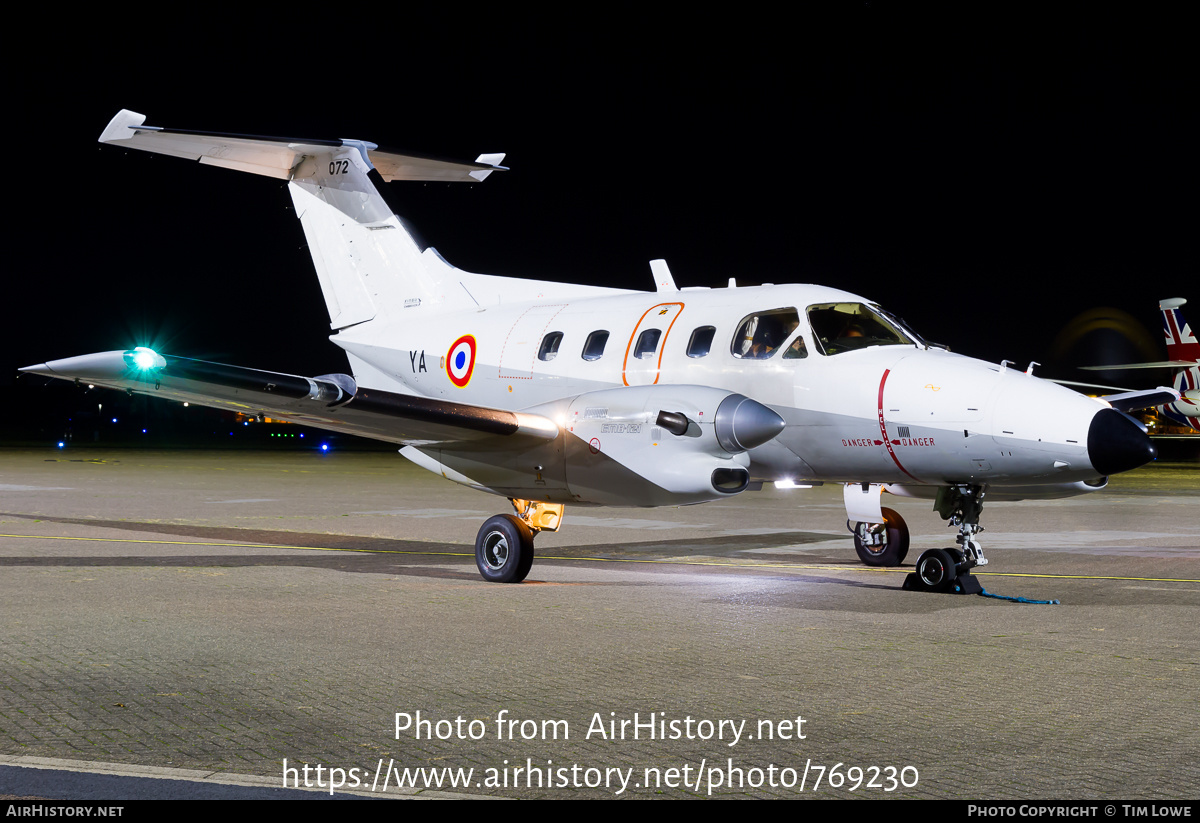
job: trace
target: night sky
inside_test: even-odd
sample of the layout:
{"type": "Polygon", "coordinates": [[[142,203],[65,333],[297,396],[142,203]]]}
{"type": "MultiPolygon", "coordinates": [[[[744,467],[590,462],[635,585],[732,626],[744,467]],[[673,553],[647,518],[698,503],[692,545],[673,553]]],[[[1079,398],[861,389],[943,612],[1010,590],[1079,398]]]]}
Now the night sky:
{"type": "Polygon", "coordinates": [[[1178,295],[1200,303],[1195,291],[1197,65],[1184,20],[1127,7],[1121,16],[1078,5],[1049,17],[978,6],[915,12],[896,4],[830,4],[780,17],[701,18],[698,11],[662,23],[610,15],[416,14],[400,6],[277,19],[266,34],[246,34],[239,21],[162,26],[160,37],[121,35],[129,21],[84,20],[70,36],[35,25],[38,58],[10,68],[9,163],[10,256],[6,266],[10,328],[0,368],[0,389],[20,406],[27,381],[12,382],[17,366],[144,343],[168,353],[308,375],[347,369],[333,343],[320,290],[282,182],[97,144],[103,126],[122,107],[145,113],[150,125],[294,137],[365,139],[386,148],[470,160],[482,152],[505,151],[510,170],[474,187],[391,183],[384,195],[453,265],[482,273],[652,289],[648,259],[665,256],[680,286],[802,281],[840,287],[880,302],[928,338],[984,360],[1051,363],[1050,343],[1072,317],[1095,306],[1120,306],[1158,336],[1157,300],[1178,295]]]}

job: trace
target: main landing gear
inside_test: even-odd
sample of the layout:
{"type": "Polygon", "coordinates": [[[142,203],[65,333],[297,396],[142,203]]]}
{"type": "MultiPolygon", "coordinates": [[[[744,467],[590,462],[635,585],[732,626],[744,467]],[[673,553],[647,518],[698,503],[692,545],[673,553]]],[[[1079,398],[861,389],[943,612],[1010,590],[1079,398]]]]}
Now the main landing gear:
{"type": "Polygon", "coordinates": [[[562,523],[564,505],[517,499],[509,499],[517,514],[494,516],[485,522],[477,535],[475,550],[477,567],[482,577],[489,582],[521,583],[529,573],[534,559],[534,536],[541,531],[556,531],[562,523]]]}
{"type": "Polygon", "coordinates": [[[909,531],[907,525],[898,512],[889,508],[881,508],[885,523],[857,522],[852,529],[856,551],[860,560],[868,566],[896,567],[900,565],[906,557],[909,547],[909,531]]]}
{"type": "Polygon", "coordinates": [[[903,588],[910,590],[972,594],[980,593],[982,588],[975,577],[969,573],[971,568],[988,564],[975,535],[984,530],[979,523],[985,491],[982,486],[960,485],[941,488],[933,508],[953,526],[958,526],[957,549],[931,549],[924,552],[917,561],[916,570],[906,578],[903,588]]]}

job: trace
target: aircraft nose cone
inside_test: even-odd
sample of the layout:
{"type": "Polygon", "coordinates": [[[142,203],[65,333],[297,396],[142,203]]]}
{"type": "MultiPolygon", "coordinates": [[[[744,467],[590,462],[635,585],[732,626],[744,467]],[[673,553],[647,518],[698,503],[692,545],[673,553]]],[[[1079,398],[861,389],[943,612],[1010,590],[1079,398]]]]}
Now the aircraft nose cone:
{"type": "Polygon", "coordinates": [[[722,401],[715,414],[715,429],[719,444],[729,453],[738,454],[768,442],[782,432],[786,424],[782,417],[763,404],[739,394],[732,394],[722,401]]]}
{"type": "Polygon", "coordinates": [[[1109,475],[1133,469],[1157,457],[1157,450],[1146,433],[1127,415],[1112,409],[1103,409],[1094,416],[1089,428],[1087,446],[1089,459],[1095,469],[1103,475],[1109,475]]]}

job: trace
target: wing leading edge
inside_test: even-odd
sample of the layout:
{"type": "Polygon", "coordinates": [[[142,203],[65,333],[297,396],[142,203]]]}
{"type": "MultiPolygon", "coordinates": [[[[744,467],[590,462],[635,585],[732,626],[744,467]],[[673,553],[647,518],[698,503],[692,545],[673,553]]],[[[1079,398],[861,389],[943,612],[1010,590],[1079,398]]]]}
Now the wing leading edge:
{"type": "Polygon", "coordinates": [[[83,382],[151,396],[251,414],[261,414],[318,428],[402,444],[423,446],[468,443],[474,448],[519,446],[522,442],[550,441],[559,435],[559,427],[543,416],[358,387],[350,376],[341,374],[307,377],[158,354],[146,348],[88,354],[21,368],[20,372],[83,382]]]}

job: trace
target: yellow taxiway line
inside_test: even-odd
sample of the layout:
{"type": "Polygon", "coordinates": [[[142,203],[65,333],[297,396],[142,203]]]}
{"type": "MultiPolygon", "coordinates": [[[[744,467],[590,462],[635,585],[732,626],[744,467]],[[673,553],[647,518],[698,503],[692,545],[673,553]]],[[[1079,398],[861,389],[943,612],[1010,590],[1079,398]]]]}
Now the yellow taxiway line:
{"type": "MultiPolygon", "coordinates": [[[[114,543],[272,549],[456,557],[473,557],[475,552],[418,551],[304,546],[231,542],[223,543],[186,541],[153,540],[18,534],[0,534],[0,538],[19,538],[114,543]]],[[[802,564],[728,562],[709,560],[615,558],[538,555],[537,560],[576,561],[606,563],[670,564],[740,568],[768,568],[883,573],[909,573],[909,569],[897,567],[838,566],[802,564]]],[[[1052,579],[1200,583],[1200,579],[1135,577],[1103,575],[1077,575],[1001,572],[982,572],[972,570],[972,574],[978,577],[986,576],[1052,579]]]]}

